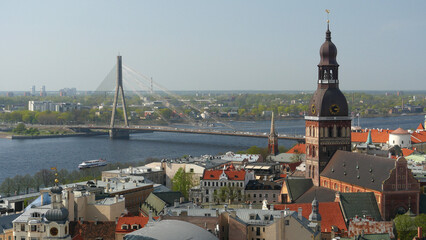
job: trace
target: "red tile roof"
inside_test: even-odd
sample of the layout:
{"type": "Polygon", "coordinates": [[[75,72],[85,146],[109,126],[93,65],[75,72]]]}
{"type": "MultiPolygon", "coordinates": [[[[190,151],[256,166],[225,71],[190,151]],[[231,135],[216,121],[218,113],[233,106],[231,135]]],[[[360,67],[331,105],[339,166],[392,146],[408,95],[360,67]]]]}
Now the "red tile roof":
{"type": "Polygon", "coordinates": [[[423,127],[422,123],[420,123],[417,128],[416,130],[425,130],[424,125],[423,127]]]}
{"type": "MultiPolygon", "coordinates": [[[[133,229],[131,229],[133,224],[139,225],[139,228],[143,228],[147,223],[149,219],[149,217],[139,216],[124,216],[119,218],[116,227],[116,232],[125,233],[131,232],[135,230],[133,229]],[[123,224],[129,225],[128,228],[129,229],[122,229],[122,225],[125,225],[123,224]]],[[[158,219],[160,217],[154,217],[154,219],[158,219]]]]}
{"type": "MultiPolygon", "coordinates": [[[[239,181],[243,181],[245,178],[245,170],[241,169],[242,170],[235,170],[235,168],[232,164],[226,168],[225,171],[224,171],[228,178],[228,180],[239,181]]],[[[205,170],[203,176],[203,180],[219,180],[220,176],[223,172],[223,170],[205,170]]]]}
{"type": "Polygon", "coordinates": [[[416,131],[412,133],[411,138],[412,143],[425,143],[426,141],[426,131],[416,131]]]}
{"type": "Polygon", "coordinates": [[[287,167],[290,169],[290,172],[294,172],[298,166],[303,162],[301,160],[300,162],[284,163],[281,164],[283,167],[285,171],[287,167]]]}
{"type": "Polygon", "coordinates": [[[371,131],[371,135],[373,143],[385,143],[389,141],[389,133],[393,130],[382,130],[374,129],[370,129],[365,131],[359,132],[352,132],[351,135],[351,141],[354,142],[366,142],[367,140],[368,135],[368,131],[371,131]]]}
{"type": "Polygon", "coordinates": [[[404,148],[400,149],[402,150],[403,156],[408,156],[410,155],[415,151],[410,149],[404,148]]]}
{"type": "Polygon", "coordinates": [[[71,221],[69,225],[70,230],[70,234],[73,240],[88,239],[92,239],[101,238],[105,240],[115,240],[115,225],[116,227],[115,221],[98,221],[100,222],[86,221],[82,222],[76,221],[71,221]]]}
{"type": "Polygon", "coordinates": [[[405,135],[410,133],[408,131],[401,128],[397,128],[397,129],[391,132],[391,134],[394,134],[405,135]]]}
{"type": "MultiPolygon", "coordinates": [[[[351,141],[354,142],[366,142],[368,135],[368,131],[371,131],[371,134],[373,143],[387,143],[389,140],[389,135],[390,133],[395,134],[395,133],[398,129],[394,131],[390,130],[384,130],[372,129],[367,131],[363,130],[362,132],[352,132],[351,135],[351,141]]],[[[412,143],[425,143],[426,141],[426,131],[414,131],[411,135],[411,139],[412,143]]],[[[402,129],[402,131],[406,131],[404,130],[402,129]]],[[[396,134],[398,134],[399,130],[396,134]]]]}
{"type": "MultiPolygon", "coordinates": [[[[319,202],[319,212],[322,218],[321,223],[321,232],[331,232],[331,226],[337,226],[341,230],[347,231],[347,229],[343,215],[341,211],[340,206],[338,202],[319,202]]],[[[311,203],[296,203],[294,204],[278,204],[274,205],[274,210],[281,210],[288,209],[292,211],[297,211],[300,206],[302,209],[302,216],[309,220],[309,216],[312,210],[312,206],[311,203]]]]}
{"type": "Polygon", "coordinates": [[[299,143],[297,144],[288,151],[287,153],[297,153],[306,154],[306,145],[303,143],[299,143]]]}

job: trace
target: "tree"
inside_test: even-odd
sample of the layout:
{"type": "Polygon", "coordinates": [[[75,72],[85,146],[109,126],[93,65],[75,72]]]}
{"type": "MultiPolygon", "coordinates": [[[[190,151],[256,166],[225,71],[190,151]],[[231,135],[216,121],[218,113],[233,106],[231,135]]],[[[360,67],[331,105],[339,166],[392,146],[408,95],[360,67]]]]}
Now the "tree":
{"type": "Polygon", "coordinates": [[[15,133],[20,134],[24,134],[27,129],[26,128],[25,124],[23,123],[19,123],[12,131],[15,133]]]}
{"type": "Polygon", "coordinates": [[[2,183],[0,186],[0,193],[6,194],[6,196],[10,196],[14,191],[14,184],[13,180],[9,177],[7,177],[2,183]]]}
{"type": "Polygon", "coordinates": [[[185,197],[186,198],[188,198],[189,192],[190,189],[195,185],[192,173],[189,173],[185,172],[184,168],[180,167],[174,176],[172,180],[172,190],[181,192],[185,197]]]}
{"type": "MultiPolygon", "coordinates": [[[[405,240],[409,240],[413,239],[417,232],[417,227],[426,227],[426,214],[421,214],[413,218],[407,215],[403,214],[404,215],[398,215],[394,220],[396,231],[397,231],[398,239],[405,240]]],[[[423,237],[426,236],[426,234],[423,234],[423,237]]]]}

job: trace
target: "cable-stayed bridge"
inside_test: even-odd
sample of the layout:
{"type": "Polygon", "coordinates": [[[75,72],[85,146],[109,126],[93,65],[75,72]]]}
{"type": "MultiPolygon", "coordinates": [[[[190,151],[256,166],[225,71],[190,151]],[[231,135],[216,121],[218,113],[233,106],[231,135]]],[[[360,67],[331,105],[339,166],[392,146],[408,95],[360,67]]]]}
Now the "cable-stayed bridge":
{"type": "MultiPolygon", "coordinates": [[[[176,102],[185,107],[202,113],[204,110],[189,101],[185,101],[178,95],[173,93],[163,86],[154,81],[150,78],[123,64],[121,56],[117,56],[117,63],[105,78],[96,90],[98,92],[115,92],[112,110],[111,120],[109,125],[88,125],[68,126],[69,128],[79,132],[89,132],[93,130],[108,130],[111,138],[129,138],[129,134],[134,133],[165,132],[219,135],[264,138],[268,138],[268,133],[262,132],[255,132],[239,131],[229,124],[220,120],[211,114],[210,119],[224,127],[220,129],[213,129],[197,128],[193,127],[187,128],[164,126],[130,125],[128,121],[126,99],[124,95],[125,91],[137,94],[141,100],[144,99],[143,94],[146,93],[160,101],[168,108],[177,114],[187,122],[194,126],[197,126],[197,121],[183,111],[177,106],[176,102]],[[120,100],[123,114],[124,125],[120,126],[116,124],[117,107],[120,100]]],[[[295,140],[300,142],[304,141],[304,136],[300,135],[277,134],[279,139],[295,140]]],[[[162,115],[161,111],[155,111],[159,117],[166,122],[170,123],[167,117],[162,115]]]]}

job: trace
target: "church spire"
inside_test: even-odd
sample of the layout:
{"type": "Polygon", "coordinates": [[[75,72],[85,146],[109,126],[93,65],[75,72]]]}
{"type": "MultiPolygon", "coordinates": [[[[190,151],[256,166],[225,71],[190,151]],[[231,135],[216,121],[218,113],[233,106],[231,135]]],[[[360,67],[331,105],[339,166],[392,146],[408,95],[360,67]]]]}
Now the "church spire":
{"type": "Polygon", "coordinates": [[[278,136],[275,130],[274,116],[274,112],[272,112],[271,121],[271,126],[270,133],[268,139],[268,153],[271,155],[276,155],[279,153],[278,146],[278,136]]]}

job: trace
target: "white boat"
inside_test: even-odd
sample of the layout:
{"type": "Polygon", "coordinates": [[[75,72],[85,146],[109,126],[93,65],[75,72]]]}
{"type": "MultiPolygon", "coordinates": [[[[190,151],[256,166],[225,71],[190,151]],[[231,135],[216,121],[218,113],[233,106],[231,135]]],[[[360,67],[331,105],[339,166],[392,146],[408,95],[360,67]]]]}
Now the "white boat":
{"type": "Polygon", "coordinates": [[[78,168],[81,169],[87,168],[98,167],[107,165],[107,164],[106,160],[102,159],[97,159],[99,160],[93,160],[85,161],[78,165],[78,168]]]}

